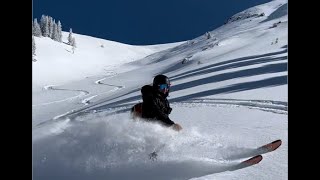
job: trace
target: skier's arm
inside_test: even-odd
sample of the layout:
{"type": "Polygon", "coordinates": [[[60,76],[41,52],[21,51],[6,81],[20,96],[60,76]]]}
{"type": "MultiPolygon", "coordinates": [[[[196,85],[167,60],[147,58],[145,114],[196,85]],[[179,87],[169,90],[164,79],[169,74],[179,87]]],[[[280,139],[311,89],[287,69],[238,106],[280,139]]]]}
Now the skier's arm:
{"type": "Polygon", "coordinates": [[[169,117],[168,115],[161,110],[157,104],[158,104],[157,100],[155,99],[154,99],[152,104],[153,104],[154,107],[152,108],[155,110],[156,118],[161,121],[167,126],[171,126],[171,125],[175,124],[169,117]]]}
{"type": "Polygon", "coordinates": [[[157,109],[157,116],[156,118],[161,121],[164,125],[172,128],[177,131],[183,130],[182,129],[181,125],[176,123],[171,120],[170,119],[167,114],[163,113],[159,108],[157,105],[155,109],[157,109]]]}

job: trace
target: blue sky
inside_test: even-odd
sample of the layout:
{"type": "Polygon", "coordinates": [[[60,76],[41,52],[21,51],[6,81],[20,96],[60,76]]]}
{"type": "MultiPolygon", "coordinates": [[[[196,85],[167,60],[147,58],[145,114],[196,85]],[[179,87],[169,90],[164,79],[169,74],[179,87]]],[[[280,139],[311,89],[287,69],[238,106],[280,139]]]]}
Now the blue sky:
{"type": "Polygon", "coordinates": [[[268,2],[271,0],[89,0],[33,0],[33,18],[40,20],[42,14],[48,15],[52,17],[56,20],[61,20],[63,31],[68,31],[71,27],[74,33],[82,34],[133,45],[139,45],[158,44],[183,41],[197,37],[222,25],[232,15],[250,7],[268,2]]]}

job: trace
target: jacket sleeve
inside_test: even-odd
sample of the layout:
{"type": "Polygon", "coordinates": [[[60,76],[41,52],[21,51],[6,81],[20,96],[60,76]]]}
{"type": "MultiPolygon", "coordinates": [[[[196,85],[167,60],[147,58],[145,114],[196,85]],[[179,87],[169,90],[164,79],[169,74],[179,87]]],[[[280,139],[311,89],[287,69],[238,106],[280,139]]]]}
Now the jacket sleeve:
{"type": "Polygon", "coordinates": [[[154,107],[153,107],[155,110],[156,118],[164,123],[164,125],[169,126],[174,125],[172,124],[176,124],[169,118],[169,116],[160,109],[158,105],[157,99],[154,99],[152,104],[153,104],[154,107]]]}

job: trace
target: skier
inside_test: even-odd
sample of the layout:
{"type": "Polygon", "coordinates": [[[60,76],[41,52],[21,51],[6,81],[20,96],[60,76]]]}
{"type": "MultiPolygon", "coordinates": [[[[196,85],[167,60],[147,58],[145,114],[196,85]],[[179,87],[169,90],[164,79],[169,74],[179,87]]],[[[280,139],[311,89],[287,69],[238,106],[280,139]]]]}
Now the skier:
{"type": "Polygon", "coordinates": [[[150,85],[146,85],[141,88],[142,98],[143,102],[135,105],[131,108],[131,112],[134,118],[139,117],[148,121],[152,121],[159,122],[163,125],[168,127],[172,127],[175,131],[179,131],[183,128],[180,125],[174,122],[169,118],[169,114],[171,113],[172,109],[169,104],[167,97],[169,95],[170,87],[170,81],[168,77],[164,75],[158,75],[154,77],[152,86],[150,85]]]}

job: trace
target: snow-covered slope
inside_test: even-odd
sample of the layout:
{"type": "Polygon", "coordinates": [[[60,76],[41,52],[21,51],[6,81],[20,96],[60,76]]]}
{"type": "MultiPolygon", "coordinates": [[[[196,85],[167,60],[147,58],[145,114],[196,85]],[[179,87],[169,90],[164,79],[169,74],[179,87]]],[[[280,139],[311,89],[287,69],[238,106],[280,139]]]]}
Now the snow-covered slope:
{"type": "MultiPolygon", "coordinates": [[[[140,52],[123,61],[122,50],[117,51],[122,55],[116,55],[122,63],[116,66],[112,63],[100,65],[105,69],[83,78],[75,74],[76,80],[65,75],[66,82],[62,84],[49,81],[42,83],[48,86],[33,92],[33,171],[34,179],[194,179],[202,180],[211,179],[243,179],[248,180],[265,179],[287,179],[288,155],[287,67],[288,59],[287,48],[288,28],[287,1],[276,0],[249,9],[234,16],[245,13],[248,18],[241,18],[231,21],[212,31],[209,39],[204,35],[188,41],[159,48],[145,47],[137,47],[140,52]],[[164,72],[172,81],[172,88],[169,98],[173,110],[170,116],[172,120],[182,125],[183,130],[179,133],[155,124],[133,121],[129,115],[129,109],[136,103],[141,101],[140,90],[142,85],[151,83],[154,76],[164,72]],[[276,151],[263,155],[263,159],[259,164],[232,172],[230,166],[247,158],[242,154],[248,154],[252,149],[280,138],[283,143],[276,151]],[[154,150],[158,151],[157,161],[150,161],[148,154],[154,150]],[[264,16],[251,15],[264,13],[264,16]]],[[[79,36],[78,48],[73,55],[65,50],[68,56],[75,56],[74,60],[84,61],[83,55],[93,56],[89,50],[81,49],[79,36]]],[[[43,44],[37,49],[38,61],[33,64],[41,62],[41,55],[46,56],[50,52],[44,52],[48,45],[43,44]]],[[[86,38],[87,42],[96,39],[86,38]]],[[[55,62],[54,66],[58,67],[59,62],[55,62]]],[[[132,49],[133,55],[137,51],[132,49]]],[[[101,48],[97,42],[97,48],[101,48]]]]}
{"type": "Polygon", "coordinates": [[[73,37],[75,38],[77,46],[73,52],[72,46],[67,44],[67,38],[69,33],[63,31],[63,43],[56,42],[46,37],[40,37],[42,38],[35,37],[36,47],[36,57],[37,61],[33,63],[33,89],[36,90],[45,86],[45,85],[58,84],[60,85],[74,81],[83,79],[86,77],[102,74],[105,72],[105,68],[113,67],[142,58],[150,54],[175,46],[180,43],[144,46],[134,46],[87,36],[73,33],[73,37]]]}

